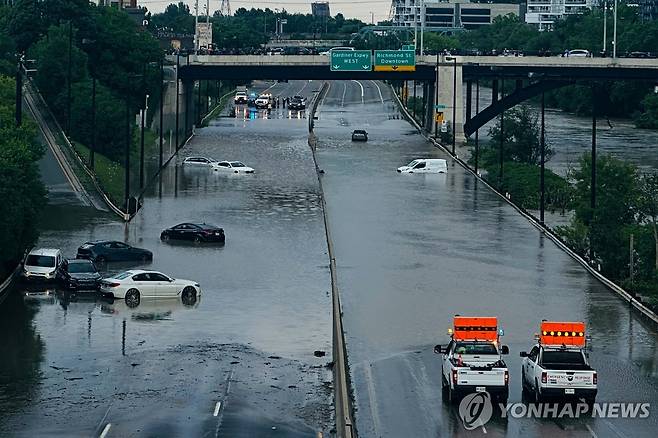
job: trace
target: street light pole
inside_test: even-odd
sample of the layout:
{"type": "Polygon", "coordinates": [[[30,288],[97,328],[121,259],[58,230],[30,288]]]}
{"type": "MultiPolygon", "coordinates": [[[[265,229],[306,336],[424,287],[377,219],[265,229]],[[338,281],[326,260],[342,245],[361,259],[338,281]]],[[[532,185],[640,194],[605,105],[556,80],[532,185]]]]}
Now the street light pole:
{"type": "Polygon", "coordinates": [[[541,119],[540,142],[540,211],[540,223],[544,225],[545,201],[545,94],[546,93],[542,92],[541,99],[541,119]]]}
{"type": "Polygon", "coordinates": [[[130,99],[128,96],[126,99],[126,105],[125,148],[125,155],[124,159],[125,173],[124,187],[125,191],[124,194],[125,212],[129,214],[130,185],[130,153],[131,137],[130,104],[130,99]]]}
{"type": "Polygon", "coordinates": [[[617,16],[618,4],[618,0],[615,0],[614,12],[613,25],[613,59],[617,58],[616,57],[617,51],[617,16]]]}
{"type": "Polygon", "coordinates": [[[423,56],[424,50],[424,35],[425,19],[424,4],[424,0],[421,0],[421,6],[420,10],[421,18],[421,25],[420,46],[420,55],[423,56]]]}
{"type": "Polygon", "coordinates": [[[91,120],[91,140],[90,155],[89,159],[90,163],[90,168],[94,171],[95,163],[96,135],[96,78],[92,75],[92,97],[91,120]]]}
{"type": "Polygon", "coordinates": [[[179,78],[180,60],[180,56],[181,55],[177,54],[176,67],[176,92],[175,103],[176,107],[175,122],[175,137],[176,151],[178,150],[179,142],[179,87],[180,83],[179,78]]]}
{"type": "Polygon", "coordinates": [[[18,58],[16,76],[16,85],[15,108],[15,118],[16,126],[20,127],[22,123],[22,55],[19,55],[18,58]]]}
{"type": "Polygon", "coordinates": [[[160,61],[160,96],[159,109],[159,129],[160,133],[159,140],[159,170],[161,170],[163,165],[163,116],[164,94],[164,61],[162,58],[160,61]]]}
{"type": "Polygon", "coordinates": [[[607,0],[604,0],[603,17],[603,46],[602,53],[603,51],[603,56],[606,56],[607,44],[607,0]]]}
{"type": "Polygon", "coordinates": [[[198,54],[199,48],[199,41],[198,22],[199,4],[199,0],[196,0],[195,3],[195,55],[198,54]]]}
{"type": "MultiPolygon", "coordinates": [[[[439,54],[438,51],[436,56],[435,73],[435,98],[434,100],[435,108],[437,108],[439,103],[438,100],[439,92],[438,94],[439,84],[439,54]]],[[[435,141],[438,137],[438,122],[436,117],[437,109],[435,109],[434,133],[435,141]]]]}
{"type": "Polygon", "coordinates": [[[453,57],[453,97],[452,120],[452,155],[455,156],[456,146],[456,91],[457,81],[456,77],[457,59],[456,57],[453,57]]]}
{"type": "Polygon", "coordinates": [[[72,42],[73,38],[72,25],[72,21],[69,21],[69,34],[68,57],[68,62],[67,85],[68,90],[67,109],[67,127],[66,136],[70,135],[71,123],[71,108],[72,90],[71,86],[72,66],[72,42]]]}

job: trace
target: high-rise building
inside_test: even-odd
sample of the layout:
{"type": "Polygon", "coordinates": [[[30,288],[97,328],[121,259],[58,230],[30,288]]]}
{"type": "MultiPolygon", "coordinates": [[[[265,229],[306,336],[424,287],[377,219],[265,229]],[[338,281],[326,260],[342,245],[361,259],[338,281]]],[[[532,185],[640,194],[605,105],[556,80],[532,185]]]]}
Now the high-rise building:
{"type": "Polygon", "coordinates": [[[644,21],[648,21],[658,19],[658,0],[638,0],[639,10],[639,14],[643,22],[644,21]]]}
{"type": "Polygon", "coordinates": [[[526,23],[538,25],[540,30],[551,30],[556,21],[564,18],[569,15],[581,14],[587,10],[592,8],[597,0],[527,0],[527,10],[525,16],[526,23]]]}
{"type": "Polygon", "coordinates": [[[523,10],[521,5],[517,4],[493,3],[471,3],[467,0],[454,0],[446,1],[426,0],[422,2],[418,0],[393,0],[392,7],[392,19],[393,25],[411,27],[417,26],[420,28],[423,19],[425,27],[450,27],[471,29],[490,24],[495,17],[502,15],[513,14],[522,17],[523,10]]]}
{"type": "Polygon", "coordinates": [[[330,11],[329,2],[313,2],[312,4],[311,2],[312,15],[315,17],[330,17],[330,11]]]}

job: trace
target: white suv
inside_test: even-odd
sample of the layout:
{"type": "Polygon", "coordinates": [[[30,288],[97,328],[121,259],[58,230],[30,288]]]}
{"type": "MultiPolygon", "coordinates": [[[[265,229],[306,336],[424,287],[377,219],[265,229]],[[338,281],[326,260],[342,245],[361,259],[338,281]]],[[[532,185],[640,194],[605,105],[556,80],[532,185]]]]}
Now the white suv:
{"type": "Polygon", "coordinates": [[[64,261],[64,259],[59,249],[43,248],[31,250],[24,262],[22,274],[25,279],[30,280],[54,281],[58,271],[64,261]]]}

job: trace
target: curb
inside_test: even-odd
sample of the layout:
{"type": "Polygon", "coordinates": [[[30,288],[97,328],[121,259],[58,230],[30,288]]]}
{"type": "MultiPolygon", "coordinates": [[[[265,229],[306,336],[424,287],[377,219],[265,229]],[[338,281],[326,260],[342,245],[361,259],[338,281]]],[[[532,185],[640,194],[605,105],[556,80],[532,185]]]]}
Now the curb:
{"type": "Polygon", "coordinates": [[[342,320],[342,313],[337,278],[337,269],[328,217],[321,176],[317,165],[316,154],[317,138],[313,131],[313,119],[319,103],[328,89],[327,82],[324,82],[321,90],[317,93],[309,114],[309,132],[308,143],[311,149],[313,159],[320,190],[320,194],[330,266],[332,297],[332,323],[334,374],[334,397],[336,428],[336,437],[341,438],[351,438],[357,436],[352,416],[351,400],[349,396],[348,362],[342,320]]]}
{"type": "Polygon", "coordinates": [[[540,223],[539,220],[514,203],[502,193],[497,190],[472,169],[470,166],[458,157],[453,155],[450,150],[434,139],[429,136],[409,113],[400,100],[395,91],[391,88],[398,104],[405,117],[419,132],[424,138],[443,151],[462,167],[493,192],[511,206],[535,227],[544,234],[562,250],[576,261],[595,278],[625,301],[633,308],[646,318],[658,324],[658,315],[636,299],[629,293],[621,287],[595,269],[584,259],[570,248],[548,227],[540,223]]]}
{"type": "MultiPolygon", "coordinates": [[[[5,293],[13,284],[19,273],[22,266],[22,263],[18,263],[16,267],[12,272],[0,285],[0,297],[2,297],[5,293]]],[[[2,299],[0,299],[1,303],[2,299]]]]}

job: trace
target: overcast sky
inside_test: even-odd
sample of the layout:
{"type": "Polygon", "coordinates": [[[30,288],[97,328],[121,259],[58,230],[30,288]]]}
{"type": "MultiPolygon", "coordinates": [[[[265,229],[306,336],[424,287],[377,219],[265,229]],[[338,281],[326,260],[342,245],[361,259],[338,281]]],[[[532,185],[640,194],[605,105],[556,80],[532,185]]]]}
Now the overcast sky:
{"type": "MultiPolygon", "coordinates": [[[[374,13],[374,22],[388,19],[391,2],[390,0],[337,0],[334,2],[329,1],[331,15],[334,16],[340,12],[347,18],[358,18],[365,22],[371,22],[371,12],[374,13]]],[[[290,12],[310,13],[312,0],[285,0],[281,1],[269,0],[256,1],[240,0],[229,0],[232,12],[242,7],[247,9],[256,8],[284,9],[290,12]]],[[[163,12],[167,5],[178,1],[166,0],[162,1],[158,0],[138,0],[138,5],[147,7],[152,13],[163,12]]],[[[220,10],[221,0],[210,0],[210,8],[211,14],[216,10],[220,10]]],[[[190,6],[190,10],[194,13],[194,0],[183,0],[190,6]]],[[[205,12],[206,0],[199,0],[199,8],[205,12]]]]}

